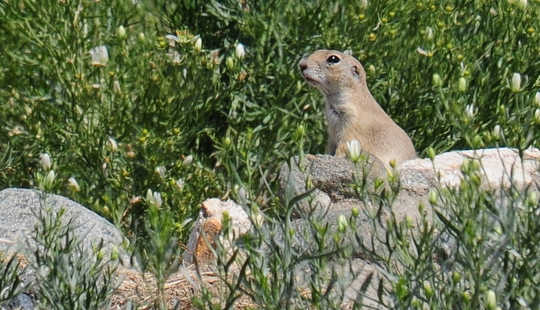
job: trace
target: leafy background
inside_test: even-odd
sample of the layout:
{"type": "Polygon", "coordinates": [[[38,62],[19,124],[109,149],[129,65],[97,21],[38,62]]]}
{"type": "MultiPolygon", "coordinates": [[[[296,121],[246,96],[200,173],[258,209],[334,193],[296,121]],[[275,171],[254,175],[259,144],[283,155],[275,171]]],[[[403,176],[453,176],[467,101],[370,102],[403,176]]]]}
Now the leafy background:
{"type": "Polygon", "coordinates": [[[322,153],[326,139],[321,95],[303,82],[296,67],[300,57],[320,48],[349,50],[365,65],[369,88],[382,107],[411,137],[421,157],[431,148],[436,152],[503,145],[522,149],[539,146],[540,32],[539,1],[483,1],[275,1],[226,0],[222,1],[9,0],[0,2],[0,181],[0,187],[37,187],[72,198],[113,221],[128,234],[136,237],[145,219],[154,216],[148,209],[147,189],[162,194],[161,212],[167,218],[166,225],[183,241],[200,202],[209,197],[249,197],[271,213],[278,210],[275,176],[280,163],[298,153],[322,153]],[[110,58],[105,66],[91,65],[90,49],[105,45],[110,58]],[[55,176],[46,181],[48,170],[39,165],[42,152],[50,155],[55,176]],[[235,50],[240,42],[245,48],[245,57],[237,57],[235,50]],[[522,82],[512,90],[513,73],[519,73],[522,82]],[[67,182],[73,176],[79,188],[67,182]],[[179,38],[173,45],[167,35],[179,38]],[[196,45],[200,37],[202,49],[196,45]]]}

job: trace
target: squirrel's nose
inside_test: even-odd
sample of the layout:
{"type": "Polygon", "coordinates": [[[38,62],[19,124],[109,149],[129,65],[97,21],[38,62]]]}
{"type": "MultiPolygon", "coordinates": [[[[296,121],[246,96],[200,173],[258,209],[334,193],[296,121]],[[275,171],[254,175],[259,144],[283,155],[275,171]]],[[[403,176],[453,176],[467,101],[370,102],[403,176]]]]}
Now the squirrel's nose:
{"type": "Polygon", "coordinates": [[[305,61],[303,60],[301,60],[299,64],[299,67],[302,72],[306,69],[307,69],[307,65],[305,61]]]}

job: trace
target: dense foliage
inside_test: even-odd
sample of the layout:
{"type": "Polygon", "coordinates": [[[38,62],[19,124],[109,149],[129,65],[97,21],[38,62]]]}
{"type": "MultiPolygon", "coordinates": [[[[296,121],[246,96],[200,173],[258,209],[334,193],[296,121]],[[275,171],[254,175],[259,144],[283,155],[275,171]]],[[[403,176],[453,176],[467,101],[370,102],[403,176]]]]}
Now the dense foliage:
{"type": "MultiPolygon", "coordinates": [[[[39,188],[72,198],[111,220],[133,238],[149,240],[147,253],[165,253],[166,240],[184,240],[201,201],[214,196],[249,199],[271,215],[283,209],[276,195],[276,170],[282,161],[300,153],[319,153],[324,151],[325,129],[321,95],[303,82],[296,67],[301,56],[320,48],[348,50],[364,64],[371,92],[388,114],[409,133],[420,156],[456,149],[508,146],[523,149],[540,146],[540,9],[539,0],[487,1],[483,0],[423,1],[285,1],[225,0],[221,1],[109,0],[4,0],[0,2],[0,186],[39,188]]],[[[158,269],[159,263],[148,263],[158,269]]]]}

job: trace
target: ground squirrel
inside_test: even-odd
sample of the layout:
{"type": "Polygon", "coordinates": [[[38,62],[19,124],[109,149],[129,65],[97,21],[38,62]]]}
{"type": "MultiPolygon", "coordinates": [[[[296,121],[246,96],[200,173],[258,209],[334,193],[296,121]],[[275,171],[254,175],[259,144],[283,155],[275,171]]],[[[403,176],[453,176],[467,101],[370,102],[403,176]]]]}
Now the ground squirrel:
{"type": "Polygon", "coordinates": [[[353,57],[337,51],[329,50],[318,50],[309,56],[302,59],[299,64],[301,72],[307,82],[321,91],[326,100],[325,112],[328,129],[328,140],[326,152],[333,155],[344,156],[347,151],[347,141],[356,140],[360,143],[361,149],[375,156],[388,166],[390,161],[395,159],[396,165],[406,160],[416,158],[416,153],[410,138],[384,111],[375,100],[367,87],[365,71],[359,61],[353,57]]]}

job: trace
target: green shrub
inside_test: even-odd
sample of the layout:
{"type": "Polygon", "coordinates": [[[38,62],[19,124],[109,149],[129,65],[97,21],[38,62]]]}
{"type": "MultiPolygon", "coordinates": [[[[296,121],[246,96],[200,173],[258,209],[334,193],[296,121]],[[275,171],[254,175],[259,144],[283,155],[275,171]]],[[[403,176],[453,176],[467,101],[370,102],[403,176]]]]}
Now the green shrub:
{"type": "Polygon", "coordinates": [[[319,48],[349,50],[364,64],[371,92],[391,117],[409,133],[420,155],[454,149],[508,146],[523,150],[530,146],[539,147],[540,123],[539,67],[540,39],[540,8],[537,0],[525,1],[351,1],[236,1],[170,1],[13,0],[0,2],[0,120],[0,187],[36,187],[75,199],[122,227],[127,235],[143,244],[158,232],[143,223],[157,221],[143,197],[148,189],[162,194],[166,214],[174,222],[162,228],[179,240],[186,240],[190,220],[196,216],[200,202],[209,197],[249,198],[270,214],[279,215],[284,209],[276,197],[276,170],[281,162],[299,153],[318,153],[324,151],[325,129],[321,96],[303,82],[296,68],[301,56],[319,48]],[[93,63],[91,52],[104,46],[109,54],[106,64],[93,63]],[[40,164],[40,155],[47,153],[53,161],[49,168],[40,164]],[[235,52],[240,43],[245,49],[244,56],[235,52]]]}
{"type": "MultiPolygon", "coordinates": [[[[387,309],[536,309],[540,304],[538,285],[540,274],[538,257],[540,232],[540,224],[536,219],[539,209],[538,184],[524,190],[513,185],[506,189],[494,190],[481,188],[482,170],[478,162],[470,161],[461,166],[465,177],[459,186],[452,188],[439,188],[430,195],[430,206],[420,203],[418,217],[399,215],[392,206],[401,186],[390,178],[388,187],[381,186],[371,189],[360,179],[356,181],[357,197],[367,208],[352,210],[350,217],[324,214],[303,213],[296,203],[303,195],[292,200],[283,219],[264,217],[264,221],[257,220],[260,213],[254,205],[251,210],[253,229],[236,241],[234,246],[217,242],[217,272],[223,288],[216,292],[216,282],[194,301],[199,309],[231,309],[240,303],[254,308],[283,309],[342,309],[344,304],[356,309],[364,307],[369,309],[375,305],[387,309]],[[363,275],[359,259],[375,267],[363,275]],[[356,296],[345,298],[347,289],[353,288],[356,296]],[[304,214],[299,220],[290,218],[293,213],[304,214]],[[355,280],[362,282],[351,285],[355,280]]],[[[226,240],[229,233],[225,230],[219,240],[226,240]]]]}
{"type": "Polygon", "coordinates": [[[50,308],[57,309],[101,309],[110,305],[110,298],[117,285],[117,281],[114,277],[116,270],[115,260],[110,253],[105,253],[103,242],[91,249],[80,240],[74,233],[72,219],[64,219],[64,208],[56,212],[45,209],[36,215],[38,220],[32,236],[37,248],[34,253],[32,269],[34,270],[36,286],[35,291],[36,303],[40,309],[50,308]]]}
{"type": "Polygon", "coordinates": [[[0,255],[0,306],[9,301],[15,297],[23,291],[25,287],[22,282],[20,275],[23,271],[20,260],[14,255],[10,256],[9,258],[5,257],[1,252],[0,255]]]}

